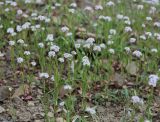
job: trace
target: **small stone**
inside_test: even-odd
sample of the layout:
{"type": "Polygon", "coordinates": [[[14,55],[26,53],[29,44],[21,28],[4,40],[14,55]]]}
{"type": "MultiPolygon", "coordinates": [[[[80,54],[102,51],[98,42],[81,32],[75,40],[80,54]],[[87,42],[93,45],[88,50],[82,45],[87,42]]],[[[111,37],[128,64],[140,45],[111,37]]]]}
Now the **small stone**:
{"type": "Polygon", "coordinates": [[[55,115],[51,112],[48,112],[47,116],[51,118],[55,117],[53,116],[55,115]]]}
{"type": "Polygon", "coordinates": [[[4,112],[5,112],[5,110],[1,105],[0,107],[0,114],[4,112]]]}
{"type": "Polygon", "coordinates": [[[31,113],[26,111],[27,112],[23,111],[19,112],[21,111],[19,111],[16,113],[19,119],[19,121],[27,122],[31,120],[31,113]]]}
{"type": "Polygon", "coordinates": [[[136,63],[135,62],[131,62],[127,64],[126,68],[127,72],[131,75],[136,76],[139,69],[136,63]]]}
{"type": "Polygon", "coordinates": [[[28,106],[31,107],[35,106],[34,102],[32,101],[28,101],[28,106]]]}
{"type": "Polygon", "coordinates": [[[44,122],[41,120],[36,120],[33,122],[44,122]]]}
{"type": "Polygon", "coordinates": [[[23,100],[19,97],[14,97],[13,99],[12,97],[12,102],[17,105],[21,105],[22,107],[23,103],[23,100]]]}
{"type": "Polygon", "coordinates": [[[66,120],[60,117],[58,118],[56,118],[56,122],[66,122],[66,120]]]}
{"type": "Polygon", "coordinates": [[[2,102],[10,97],[13,92],[12,88],[8,86],[1,86],[0,89],[0,101],[2,102]]]}
{"type": "Polygon", "coordinates": [[[97,112],[102,113],[103,113],[105,112],[105,108],[101,106],[99,106],[95,109],[97,109],[97,112]]]}

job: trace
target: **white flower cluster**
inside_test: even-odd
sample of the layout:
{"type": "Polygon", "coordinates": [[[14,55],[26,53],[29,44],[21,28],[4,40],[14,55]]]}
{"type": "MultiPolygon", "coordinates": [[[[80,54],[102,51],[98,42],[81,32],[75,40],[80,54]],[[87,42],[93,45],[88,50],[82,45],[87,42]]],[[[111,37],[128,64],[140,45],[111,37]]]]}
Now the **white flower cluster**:
{"type": "Polygon", "coordinates": [[[93,115],[94,114],[96,114],[96,111],[94,107],[93,108],[89,107],[86,107],[85,111],[93,115]]]}
{"type": "Polygon", "coordinates": [[[111,22],[112,20],[113,19],[109,16],[105,16],[101,15],[99,17],[100,20],[103,20],[107,22],[111,22]]]}
{"type": "Polygon", "coordinates": [[[149,81],[148,82],[150,86],[156,87],[157,83],[157,82],[159,79],[158,75],[153,74],[149,76],[149,81]]]}
{"type": "Polygon", "coordinates": [[[64,90],[72,90],[72,89],[71,85],[66,84],[65,86],[64,84],[64,90]]]}
{"type": "Polygon", "coordinates": [[[86,56],[85,55],[82,59],[83,66],[90,66],[90,62],[88,57],[86,56]]]}
{"type": "Polygon", "coordinates": [[[143,55],[142,54],[140,51],[136,50],[133,52],[134,53],[132,54],[138,58],[139,58],[143,55]]]}
{"type": "Polygon", "coordinates": [[[132,102],[135,104],[143,104],[144,103],[143,100],[144,99],[142,99],[138,96],[132,96],[132,102]]]}
{"type": "Polygon", "coordinates": [[[21,63],[25,60],[21,57],[18,57],[17,59],[17,63],[21,63]]]}
{"type": "Polygon", "coordinates": [[[39,77],[42,78],[47,78],[45,79],[49,78],[49,74],[44,72],[43,73],[39,73],[39,77]]]}
{"type": "Polygon", "coordinates": [[[48,34],[46,40],[47,41],[53,41],[54,39],[54,38],[53,34],[48,34]]]}

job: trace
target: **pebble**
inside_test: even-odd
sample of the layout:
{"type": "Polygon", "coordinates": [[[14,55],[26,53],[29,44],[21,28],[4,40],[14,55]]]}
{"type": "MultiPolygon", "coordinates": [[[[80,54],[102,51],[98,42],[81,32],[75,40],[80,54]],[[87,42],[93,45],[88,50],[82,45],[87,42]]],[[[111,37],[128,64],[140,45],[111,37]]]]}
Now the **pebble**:
{"type": "Polygon", "coordinates": [[[35,106],[34,102],[32,101],[28,101],[28,106],[31,107],[35,106]]]}
{"type": "Polygon", "coordinates": [[[5,112],[5,110],[1,105],[0,107],[0,114],[4,112],[5,112]]]}
{"type": "Polygon", "coordinates": [[[53,116],[55,115],[51,112],[48,112],[47,116],[51,118],[55,117],[53,116]]]}

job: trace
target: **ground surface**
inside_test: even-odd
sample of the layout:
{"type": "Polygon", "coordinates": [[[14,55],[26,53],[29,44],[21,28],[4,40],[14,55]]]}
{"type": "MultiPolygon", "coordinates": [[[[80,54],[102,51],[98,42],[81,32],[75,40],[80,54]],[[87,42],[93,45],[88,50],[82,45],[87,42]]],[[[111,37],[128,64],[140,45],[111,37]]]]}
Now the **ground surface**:
{"type": "Polygon", "coordinates": [[[0,93],[0,122],[89,122],[149,122],[160,122],[160,58],[160,6],[157,0],[147,0],[147,2],[136,0],[115,0],[111,1],[107,0],[58,0],[53,2],[52,0],[16,0],[14,1],[0,1],[0,93]]]}

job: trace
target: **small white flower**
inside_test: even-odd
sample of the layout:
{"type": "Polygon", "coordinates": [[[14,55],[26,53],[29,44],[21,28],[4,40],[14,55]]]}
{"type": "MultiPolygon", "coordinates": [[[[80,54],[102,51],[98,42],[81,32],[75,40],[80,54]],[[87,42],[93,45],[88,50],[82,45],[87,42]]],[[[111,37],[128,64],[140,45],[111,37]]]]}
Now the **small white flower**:
{"type": "Polygon", "coordinates": [[[48,34],[46,40],[49,41],[53,41],[54,39],[54,38],[53,34],[48,34]]]}
{"type": "Polygon", "coordinates": [[[110,48],[108,51],[112,54],[116,54],[115,53],[114,49],[110,48]]]}
{"type": "Polygon", "coordinates": [[[152,37],[153,34],[150,32],[145,32],[145,33],[148,37],[152,37]]]}
{"type": "Polygon", "coordinates": [[[72,89],[71,85],[66,84],[65,86],[64,84],[64,90],[72,90],[72,89]]]}
{"type": "Polygon", "coordinates": [[[69,9],[68,11],[73,14],[74,12],[75,14],[75,9],[69,9]]]}
{"type": "Polygon", "coordinates": [[[152,47],[151,52],[157,53],[159,51],[155,48],[153,48],[152,47]]]}
{"type": "Polygon", "coordinates": [[[47,73],[39,73],[39,77],[42,78],[49,78],[49,74],[47,73]]]}
{"type": "Polygon", "coordinates": [[[80,48],[81,44],[75,44],[75,48],[80,48]]]}
{"type": "Polygon", "coordinates": [[[93,12],[93,8],[89,6],[87,6],[83,9],[86,11],[93,12]]]}
{"type": "Polygon", "coordinates": [[[115,17],[119,20],[122,20],[124,16],[121,14],[119,14],[115,17]]]}
{"type": "Polygon", "coordinates": [[[144,24],[142,24],[142,27],[145,28],[147,26],[144,24]]]}
{"type": "Polygon", "coordinates": [[[65,26],[61,28],[62,33],[63,32],[65,32],[69,31],[69,28],[65,26]]]}
{"type": "Polygon", "coordinates": [[[9,45],[11,46],[15,45],[15,41],[9,41],[9,45]]]}
{"type": "Polygon", "coordinates": [[[110,40],[108,40],[107,45],[112,45],[114,42],[110,40]]]}
{"type": "Polygon", "coordinates": [[[160,34],[158,33],[154,33],[155,38],[156,37],[160,36],[160,34]]]}
{"type": "Polygon", "coordinates": [[[103,7],[100,5],[96,5],[95,8],[95,10],[103,10],[103,7]]]}
{"type": "Polygon", "coordinates": [[[20,32],[22,31],[22,27],[19,25],[17,25],[16,28],[17,31],[20,32]]]}
{"type": "Polygon", "coordinates": [[[4,52],[3,54],[0,50],[0,57],[2,57],[6,54],[4,52]]]}
{"type": "Polygon", "coordinates": [[[47,23],[48,23],[52,20],[50,18],[46,18],[45,21],[47,23]]]}
{"type": "Polygon", "coordinates": [[[146,120],[143,122],[152,122],[150,120],[146,120]]]}
{"type": "Polygon", "coordinates": [[[75,3],[71,3],[70,6],[76,8],[77,6],[77,4],[75,3]]]}
{"type": "Polygon", "coordinates": [[[77,54],[76,51],[72,51],[71,54],[76,55],[77,54]]]}
{"type": "Polygon", "coordinates": [[[116,35],[116,30],[114,29],[110,29],[109,32],[111,35],[116,35]]]}
{"type": "Polygon", "coordinates": [[[0,5],[4,5],[4,2],[0,2],[0,5]]]}
{"type": "Polygon", "coordinates": [[[7,8],[3,11],[8,12],[11,10],[8,8],[7,8]]]}
{"type": "Polygon", "coordinates": [[[24,55],[30,55],[31,54],[30,51],[24,51],[24,55]]]}
{"type": "Polygon", "coordinates": [[[7,31],[7,33],[11,33],[10,34],[14,33],[14,28],[8,28],[7,31]]]}
{"type": "Polygon", "coordinates": [[[64,62],[64,58],[60,58],[58,59],[62,64],[64,62]]]}
{"type": "Polygon", "coordinates": [[[19,57],[17,59],[17,63],[21,63],[25,60],[23,58],[19,57]]]}
{"type": "Polygon", "coordinates": [[[24,43],[23,46],[26,47],[29,45],[24,43]]]}
{"type": "Polygon", "coordinates": [[[129,27],[125,27],[125,32],[132,32],[132,28],[128,26],[129,27]]]}
{"type": "Polygon", "coordinates": [[[36,0],[36,4],[42,5],[44,2],[43,0],[36,0]]]}
{"type": "Polygon", "coordinates": [[[128,25],[131,25],[131,21],[129,20],[125,20],[124,23],[128,25]]]}
{"type": "Polygon", "coordinates": [[[52,45],[50,48],[50,50],[52,50],[56,52],[59,52],[60,48],[60,47],[56,45],[52,45]]]}
{"type": "Polygon", "coordinates": [[[21,15],[25,18],[26,18],[30,17],[26,14],[23,14],[21,15]]]}
{"type": "Polygon", "coordinates": [[[152,18],[150,17],[146,17],[147,22],[148,21],[152,21],[152,18]]]}
{"type": "Polygon", "coordinates": [[[16,2],[11,2],[11,6],[15,6],[13,7],[17,6],[17,3],[16,2]]]}
{"type": "Polygon", "coordinates": [[[131,51],[132,50],[128,47],[126,47],[124,48],[127,53],[130,53],[131,51]]]}
{"type": "Polygon", "coordinates": [[[46,17],[41,15],[39,15],[38,18],[40,21],[45,21],[46,17]]]}
{"type": "Polygon", "coordinates": [[[65,102],[60,102],[59,104],[60,106],[64,106],[65,102]]]}
{"type": "Polygon", "coordinates": [[[142,1],[150,4],[156,4],[154,5],[159,4],[159,0],[144,0],[142,1]]]}
{"type": "Polygon", "coordinates": [[[133,52],[133,55],[139,58],[143,55],[142,54],[140,51],[136,50],[133,52]]]}
{"type": "Polygon", "coordinates": [[[131,43],[135,43],[136,41],[136,39],[134,38],[130,38],[129,42],[131,43]]]}
{"type": "Polygon", "coordinates": [[[95,108],[87,107],[86,107],[85,111],[93,115],[94,114],[96,114],[95,108]]]}
{"type": "Polygon", "coordinates": [[[72,32],[67,32],[66,35],[67,36],[69,37],[72,36],[72,32]]]}
{"type": "Polygon", "coordinates": [[[15,32],[10,35],[14,36],[18,34],[17,33],[15,32]]]}
{"type": "Polygon", "coordinates": [[[143,5],[137,5],[138,10],[141,10],[145,7],[143,5]]]}
{"type": "Polygon", "coordinates": [[[137,104],[143,104],[143,99],[139,98],[141,97],[136,96],[132,96],[132,102],[135,104],[139,103],[137,104]]]}
{"type": "Polygon", "coordinates": [[[100,19],[104,20],[108,22],[112,21],[112,18],[110,16],[106,16],[100,15],[99,18],[100,19]]]}
{"type": "Polygon", "coordinates": [[[17,43],[22,44],[24,44],[24,40],[23,39],[19,39],[18,41],[17,39],[17,43]]]}
{"type": "Polygon", "coordinates": [[[160,34],[158,37],[157,35],[157,40],[159,40],[160,42],[160,34]]]}
{"type": "Polygon", "coordinates": [[[32,13],[31,15],[32,17],[36,17],[37,15],[37,13],[32,13]]]}
{"type": "Polygon", "coordinates": [[[100,43],[100,47],[104,49],[106,48],[106,46],[103,42],[101,45],[100,43]]]}
{"type": "Polygon", "coordinates": [[[88,43],[92,45],[94,45],[92,44],[96,41],[95,40],[94,38],[88,38],[86,41],[86,43],[88,43]]]}
{"type": "Polygon", "coordinates": [[[38,46],[41,48],[45,47],[44,46],[44,44],[42,43],[38,43],[38,46]]]}
{"type": "Polygon", "coordinates": [[[145,35],[142,35],[141,34],[140,39],[145,40],[147,39],[145,35]]]}
{"type": "Polygon", "coordinates": [[[152,6],[149,11],[150,14],[154,14],[156,11],[156,7],[152,6]]]}
{"type": "Polygon", "coordinates": [[[73,57],[72,54],[66,53],[64,53],[64,58],[69,59],[71,59],[73,57]]]}
{"type": "Polygon", "coordinates": [[[82,59],[83,66],[87,66],[85,65],[90,66],[90,62],[88,57],[86,56],[85,55],[82,59]]]}
{"type": "Polygon", "coordinates": [[[40,24],[36,24],[35,27],[36,28],[38,29],[42,26],[40,24]]]}
{"type": "Polygon", "coordinates": [[[60,7],[62,5],[59,3],[55,3],[56,8],[57,7],[60,7]]]}
{"type": "Polygon", "coordinates": [[[25,2],[26,4],[31,3],[31,0],[25,0],[25,2]]]}
{"type": "Polygon", "coordinates": [[[97,45],[96,44],[93,48],[94,52],[95,51],[101,52],[101,47],[97,45]]]}
{"type": "Polygon", "coordinates": [[[51,77],[51,81],[54,81],[55,79],[53,74],[51,77]]]}
{"type": "Polygon", "coordinates": [[[31,24],[30,22],[27,22],[22,25],[22,29],[29,29],[31,24]]]}
{"type": "Polygon", "coordinates": [[[110,1],[105,4],[108,6],[115,6],[115,3],[111,1],[110,1]]]}
{"type": "Polygon", "coordinates": [[[156,22],[155,21],[154,26],[159,27],[160,27],[160,22],[156,22]]]}
{"type": "Polygon", "coordinates": [[[31,64],[32,66],[36,66],[36,62],[34,61],[32,61],[31,64]]]}
{"type": "Polygon", "coordinates": [[[18,11],[17,9],[17,14],[20,15],[24,12],[20,9],[18,11]]]}
{"type": "Polygon", "coordinates": [[[159,79],[158,75],[155,75],[153,74],[149,76],[149,85],[155,87],[156,87],[157,82],[159,79]]]}
{"type": "Polygon", "coordinates": [[[55,52],[53,51],[49,51],[48,54],[49,57],[55,57],[55,52]]]}
{"type": "Polygon", "coordinates": [[[83,47],[86,48],[90,49],[91,45],[92,44],[86,43],[88,44],[84,44],[83,47]]]}

